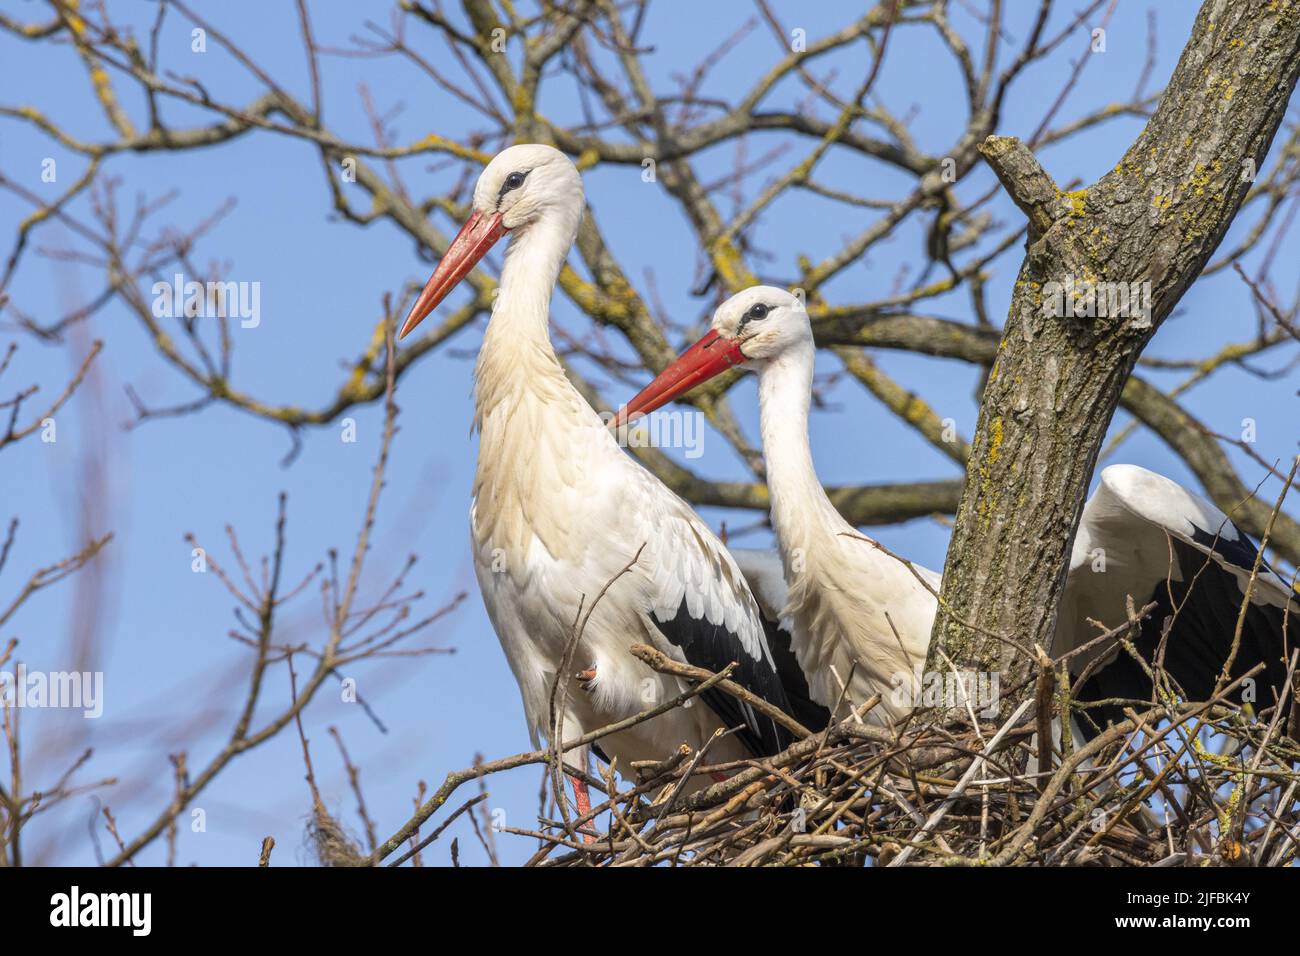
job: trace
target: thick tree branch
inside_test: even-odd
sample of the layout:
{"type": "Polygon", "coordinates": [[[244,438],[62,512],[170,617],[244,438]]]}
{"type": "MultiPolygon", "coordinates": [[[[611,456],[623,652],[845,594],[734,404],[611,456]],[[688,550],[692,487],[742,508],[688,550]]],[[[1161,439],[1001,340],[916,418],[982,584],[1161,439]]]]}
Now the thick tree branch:
{"type": "Polygon", "coordinates": [[[1206,0],[1154,117],[1114,169],[1090,188],[1053,197],[1049,179],[1025,148],[1010,140],[990,138],[981,149],[1008,191],[1030,218],[1031,232],[999,349],[988,379],[944,576],[944,613],[937,619],[927,669],[935,670],[942,650],[959,667],[1023,676],[1032,666],[983,633],[1014,633],[1024,644],[1050,646],[1070,543],[1104,435],[1142,349],[1209,260],[1248,192],[1251,172],[1261,164],[1281,121],[1300,70],[1300,1],[1240,5],[1229,0],[1206,0]],[[1122,304],[1110,292],[1120,289],[1134,294],[1122,304]]]}

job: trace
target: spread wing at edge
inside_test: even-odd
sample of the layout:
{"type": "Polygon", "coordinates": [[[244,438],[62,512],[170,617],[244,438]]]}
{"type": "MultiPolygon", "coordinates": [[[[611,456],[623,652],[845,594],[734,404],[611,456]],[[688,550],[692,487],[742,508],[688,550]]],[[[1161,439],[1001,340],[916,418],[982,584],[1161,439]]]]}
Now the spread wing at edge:
{"type": "MultiPolygon", "coordinates": [[[[1113,625],[1125,620],[1125,597],[1131,594],[1136,608],[1155,601],[1157,608],[1143,622],[1133,647],[1148,665],[1162,653],[1164,668],[1186,700],[1204,700],[1211,696],[1227,663],[1230,680],[1262,663],[1265,669],[1253,677],[1254,706],[1260,710],[1275,705],[1286,677],[1287,663],[1300,631],[1300,596],[1261,559],[1244,616],[1241,611],[1258,554],[1257,545],[1216,507],[1168,478],[1132,465],[1105,468],[1097,490],[1083,510],[1058,627],[1058,652],[1080,645],[1097,633],[1086,618],[1113,625]],[[1239,616],[1243,626],[1234,656],[1233,647],[1239,616]]],[[[1151,700],[1153,685],[1145,667],[1125,651],[1113,645],[1102,653],[1109,658],[1076,693],[1081,700],[1151,700]]],[[[1104,707],[1092,719],[1098,723],[1120,717],[1120,707],[1104,707]]],[[[1085,719],[1085,733],[1096,731],[1085,719]]]]}

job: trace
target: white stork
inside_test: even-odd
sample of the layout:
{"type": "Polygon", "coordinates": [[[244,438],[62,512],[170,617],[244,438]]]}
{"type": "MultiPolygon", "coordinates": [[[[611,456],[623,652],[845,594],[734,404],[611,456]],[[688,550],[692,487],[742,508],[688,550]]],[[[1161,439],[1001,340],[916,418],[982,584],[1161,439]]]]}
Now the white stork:
{"type": "MultiPolygon", "coordinates": [[[[776,706],[788,710],[760,612],[740,569],[719,540],[687,504],[621,450],[606,425],[567,378],[548,335],[549,302],[585,208],[579,172],[564,154],[545,145],[516,145],[501,152],[484,169],[474,191],[472,215],[447,250],[404,322],[402,337],[416,327],[504,234],[510,236],[495,302],[475,366],[475,421],[480,437],[470,518],[473,560],[487,612],[517,679],[533,744],[550,735],[550,698],[561,668],[580,615],[587,618],[575,655],[583,691],[568,695],[562,734],[568,740],[661,704],[686,689],[682,680],[655,672],[628,653],[629,645],[647,642],[677,660],[716,671],[735,661],[734,681],[776,706]]],[[[717,690],[703,694],[704,706],[681,707],[600,740],[597,753],[626,767],[634,760],[662,759],[683,743],[698,751],[720,727],[740,730],[717,743],[709,755],[723,761],[777,752],[789,737],[773,720],[717,690]]],[[[579,815],[590,811],[586,783],[570,772],[579,815]]],[[[587,747],[567,757],[568,766],[586,772],[587,747]]]]}
{"type": "MultiPolygon", "coordinates": [[[[768,471],[772,519],[789,595],[781,613],[793,631],[792,647],[817,703],[834,707],[850,672],[854,675],[836,718],[880,692],[882,703],[871,712],[877,721],[895,719],[912,708],[929,642],[941,576],[882,552],[840,516],[823,490],[814,470],[807,429],[815,355],[812,331],[800,299],[776,287],[754,287],[734,296],[717,309],[709,332],[625,406],[617,421],[648,413],[733,365],[753,370],[759,375],[761,430],[768,471]]],[[[1144,619],[1134,645],[1147,662],[1154,658],[1166,619],[1173,618],[1163,659],[1165,668],[1189,701],[1211,698],[1226,660],[1233,678],[1263,662],[1244,699],[1261,712],[1279,701],[1300,625],[1296,591],[1261,561],[1234,658],[1232,648],[1238,617],[1258,555],[1258,547],[1217,508],[1167,478],[1131,464],[1104,468],[1096,491],[1085,506],[1075,540],[1052,649],[1057,656],[1085,644],[1100,633],[1089,619],[1119,625],[1127,619],[1126,598],[1131,594],[1138,608],[1154,601],[1159,607],[1144,619]]],[[[1152,682],[1145,668],[1112,642],[1075,656],[1070,665],[1075,677],[1092,672],[1074,694],[1079,701],[1151,700],[1152,682]]],[[[1103,721],[1123,717],[1119,710],[1100,707],[1078,726],[1091,738],[1103,721]]],[[[777,601],[769,581],[767,601],[777,601]]]]}

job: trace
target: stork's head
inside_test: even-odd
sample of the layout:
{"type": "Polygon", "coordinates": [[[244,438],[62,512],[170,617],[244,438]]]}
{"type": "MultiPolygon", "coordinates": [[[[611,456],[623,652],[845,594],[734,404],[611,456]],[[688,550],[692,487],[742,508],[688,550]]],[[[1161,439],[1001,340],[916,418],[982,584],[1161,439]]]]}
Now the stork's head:
{"type": "Polygon", "coordinates": [[[471,216],[451,243],[408,315],[399,336],[405,336],[428,315],[473,268],[502,236],[510,232],[519,233],[544,220],[554,222],[566,244],[571,243],[584,203],[582,181],[574,165],[563,153],[549,146],[538,144],[521,144],[507,148],[492,159],[481,173],[474,191],[471,216]]]}
{"type": "Polygon", "coordinates": [[[475,187],[473,205],[474,212],[488,218],[499,215],[505,230],[519,230],[546,216],[563,216],[572,212],[576,206],[580,214],[584,194],[580,175],[568,157],[555,148],[540,144],[521,144],[507,148],[492,159],[482,172],[475,187]]]}
{"type": "Polygon", "coordinates": [[[812,331],[802,300],[787,291],[772,286],[754,286],[733,296],[715,310],[710,330],[625,406],[612,422],[617,425],[653,411],[683,395],[698,385],[735,366],[760,371],[795,350],[813,347],[812,331]]]}
{"type": "Polygon", "coordinates": [[[773,286],[755,286],[738,293],[727,300],[715,311],[710,330],[723,341],[731,344],[741,360],[739,365],[759,372],[768,363],[796,346],[812,344],[812,332],[802,300],[789,292],[773,286]]]}

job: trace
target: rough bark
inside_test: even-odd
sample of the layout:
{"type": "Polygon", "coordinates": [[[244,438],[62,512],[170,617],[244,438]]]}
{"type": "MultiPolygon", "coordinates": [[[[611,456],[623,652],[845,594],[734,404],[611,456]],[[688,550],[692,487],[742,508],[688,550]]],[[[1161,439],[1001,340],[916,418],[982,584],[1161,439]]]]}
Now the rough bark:
{"type": "Polygon", "coordinates": [[[998,352],[985,391],[943,579],[943,610],[936,621],[927,670],[938,670],[940,647],[959,668],[1001,672],[1006,680],[1024,676],[1033,663],[994,635],[1007,635],[1021,647],[1048,646],[1080,511],[1107,428],[1140,352],[1205,265],[1229,226],[1266,154],[1300,73],[1300,0],[1250,3],[1206,0],[1155,115],[1111,172],[1086,189],[1063,194],[1030,151],[1016,139],[990,136],[980,151],[1030,222],[1027,245],[998,352]],[[1071,278],[1080,283],[1150,283],[1150,316],[1052,317],[1047,291],[1071,278]]]}

